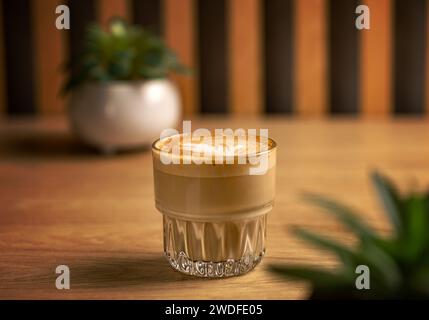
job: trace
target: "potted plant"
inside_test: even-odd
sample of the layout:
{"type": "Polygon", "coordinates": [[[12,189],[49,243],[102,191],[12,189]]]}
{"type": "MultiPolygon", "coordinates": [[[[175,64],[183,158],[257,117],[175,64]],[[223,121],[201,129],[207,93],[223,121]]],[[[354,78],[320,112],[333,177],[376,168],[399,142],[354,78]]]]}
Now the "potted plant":
{"type": "Polygon", "coordinates": [[[181,110],[179,95],[174,85],[166,78],[170,72],[182,72],[186,70],[179,62],[175,54],[165,44],[160,38],[137,26],[131,26],[119,19],[112,19],[107,32],[96,24],[88,28],[82,52],[79,58],[68,64],[67,69],[69,76],[63,91],[71,93],[69,109],[69,116],[72,129],[83,141],[105,152],[134,148],[150,144],[160,133],[165,128],[175,127],[180,116],[181,110]]]}
{"type": "Polygon", "coordinates": [[[350,247],[328,238],[302,229],[295,230],[298,236],[318,247],[334,253],[339,259],[341,263],[340,267],[335,270],[329,270],[304,266],[284,265],[274,265],[270,267],[272,271],[283,277],[308,281],[312,287],[310,298],[317,299],[429,299],[429,193],[413,193],[406,195],[399,194],[394,184],[379,174],[373,173],[372,180],[378,195],[383,205],[392,230],[391,234],[387,236],[380,235],[360,219],[358,214],[348,207],[335,201],[316,195],[306,195],[308,200],[324,209],[335,217],[356,236],[357,242],[356,247],[350,247]],[[359,275],[356,271],[356,266],[366,266],[369,271],[369,288],[357,288],[356,282],[359,275]]]}

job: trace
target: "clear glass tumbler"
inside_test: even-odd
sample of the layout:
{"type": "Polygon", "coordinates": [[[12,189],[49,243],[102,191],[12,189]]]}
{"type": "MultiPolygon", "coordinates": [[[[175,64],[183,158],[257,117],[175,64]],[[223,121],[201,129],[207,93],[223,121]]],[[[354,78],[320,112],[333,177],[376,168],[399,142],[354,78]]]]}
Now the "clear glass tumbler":
{"type": "MultiPolygon", "coordinates": [[[[241,275],[253,269],[261,260],[265,252],[267,213],[272,209],[274,201],[275,183],[276,143],[267,138],[265,150],[254,153],[254,158],[265,157],[265,171],[251,171],[262,164],[247,160],[243,163],[238,163],[238,157],[234,163],[191,163],[184,161],[186,145],[180,142],[179,161],[166,164],[162,157],[162,152],[171,152],[175,148],[171,147],[173,139],[183,139],[183,135],[156,140],[152,147],[156,208],[163,214],[164,252],[171,266],[176,270],[189,275],[204,277],[225,277],[241,275]]],[[[191,142],[191,150],[195,149],[191,142]]],[[[201,146],[200,142],[194,144],[201,146]]]]}

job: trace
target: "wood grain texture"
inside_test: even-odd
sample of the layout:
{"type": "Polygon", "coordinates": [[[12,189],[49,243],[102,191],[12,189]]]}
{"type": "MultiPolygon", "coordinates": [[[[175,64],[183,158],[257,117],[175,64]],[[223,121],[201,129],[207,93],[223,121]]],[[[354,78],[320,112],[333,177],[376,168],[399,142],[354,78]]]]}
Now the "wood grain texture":
{"type": "Polygon", "coordinates": [[[295,34],[294,38],[295,44],[295,75],[294,102],[296,113],[301,116],[321,116],[326,114],[327,110],[327,85],[328,81],[327,74],[327,33],[326,0],[311,0],[301,1],[297,0],[294,2],[295,10],[295,34]]]}
{"type": "Polygon", "coordinates": [[[186,117],[199,111],[197,93],[197,84],[198,74],[196,67],[195,21],[195,0],[164,0],[164,20],[165,24],[164,28],[165,38],[168,44],[178,55],[182,63],[193,70],[192,75],[172,75],[172,79],[177,85],[182,97],[183,113],[186,117]]]}
{"type": "Polygon", "coordinates": [[[261,5],[261,0],[231,0],[229,3],[229,51],[230,56],[229,60],[230,76],[230,106],[232,113],[240,115],[255,115],[260,114],[262,110],[261,62],[261,42],[260,38],[261,34],[261,19],[260,15],[261,5]]]}
{"type": "Polygon", "coordinates": [[[111,18],[115,17],[119,17],[129,21],[129,0],[97,0],[97,15],[98,20],[103,26],[107,26],[111,18]]]}
{"type": "Polygon", "coordinates": [[[391,114],[392,98],[392,31],[392,0],[367,0],[362,3],[370,7],[370,30],[363,30],[359,33],[361,37],[360,88],[360,109],[363,116],[368,117],[387,116],[391,114]]]}
{"type": "Polygon", "coordinates": [[[162,220],[154,205],[151,156],[149,152],[127,153],[109,157],[102,156],[78,144],[71,136],[63,119],[45,117],[36,122],[18,120],[0,123],[0,250],[0,298],[46,298],[68,299],[72,298],[147,299],[278,299],[301,298],[306,296],[308,289],[302,282],[286,282],[267,272],[267,266],[273,263],[307,263],[330,268],[337,263],[331,256],[310,247],[287,232],[287,228],[298,225],[317,230],[350,244],[353,239],[334,221],[318,210],[302,201],[301,191],[311,191],[334,197],[361,210],[363,219],[382,232],[388,232],[385,220],[371,190],[367,175],[369,169],[376,168],[392,177],[402,190],[412,185],[424,187],[429,180],[429,150],[426,146],[427,121],[414,119],[373,121],[345,120],[295,120],[284,118],[272,118],[245,120],[239,118],[225,119],[217,117],[194,120],[193,127],[269,128],[271,136],[278,144],[276,204],[268,219],[267,252],[261,265],[245,276],[211,281],[187,277],[172,270],[162,256],[162,220]],[[65,264],[71,268],[71,290],[55,290],[55,266],[65,264]]]}
{"type": "Polygon", "coordinates": [[[60,90],[64,83],[64,74],[61,68],[66,60],[66,53],[67,51],[65,37],[66,31],[57,30],[55,26],[56,15],[55,10],[57,6],[63,3],[61,0],[46,0],[42,1],[36,0],[32,0],[32,6],[34,29],[34,60],[36,82],[35,80],[37,105],[38,113],[42,114],[59,113],[64,112],[65,106],[64,98],[60,96],[60,90]]]}

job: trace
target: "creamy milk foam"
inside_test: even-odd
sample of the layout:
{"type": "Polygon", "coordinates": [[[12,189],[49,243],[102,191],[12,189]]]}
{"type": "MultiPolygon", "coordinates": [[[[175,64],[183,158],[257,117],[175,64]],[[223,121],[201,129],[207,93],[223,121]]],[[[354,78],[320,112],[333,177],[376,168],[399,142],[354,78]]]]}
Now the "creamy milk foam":
{"type": "Polygon", "coordinates": [[[185,139],[184,134],[159,140],[153,144],[153,157],[156,207],[164,216],[164,248],[171,265],[180,271],[194,275],[212,277],[230,276],[247,272],[259,262],[265,249],[266,214],[272,209],[274,196],[275,178],[276,147],[274,141],[253,137],[236,138],[231,142],[222,137],[215,142],[202,139],[185,139]],[[263,170],[256,170],[257,174],[253,174],[256,168],[260,168],[263,162],[263,170]],[[164,161],[169,156],[170,161],[164,161]]]}

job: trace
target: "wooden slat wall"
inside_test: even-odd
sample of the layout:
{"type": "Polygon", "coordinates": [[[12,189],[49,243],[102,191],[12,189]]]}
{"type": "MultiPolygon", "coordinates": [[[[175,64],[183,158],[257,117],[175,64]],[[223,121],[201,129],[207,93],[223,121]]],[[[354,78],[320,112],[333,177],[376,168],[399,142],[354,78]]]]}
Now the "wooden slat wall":
{"type": "Polygon", "coordinates": [[[200,76],[200,104],[202,113],[226,113],[229,109],[228,104],[229,100],[228,53],[227,44],[228,46],[228,7],[227,2],[230,0],[197,0],[198,14],[197,24],[198,28],[198,61],[200,76]]]}
{"type": "Polygon", "coordinates": [[[425,91],[425,114],[428,119],[429,119],[429,4],[427,4],[426,9],[426,38],[426,54],[425,58],[426,66],[425,73],[426,71],[426,75],[425,82],[426,80],[425,91]]]}
{"type": "Polygon", "coordinates": [[[192,76],[177,75],[173,75],[172,79],[177,84],[182,97],[183,111],[184,115],[188,115],[196,113],[200,110],[197,105],[197,85],[198,73],[196,72],[195,31],[195,0],[165,0],[164,5],[165,11],[165,15],[164,19],[165,23],[164,29],[166,41],[172,49],[176,51],[182,63],[194,70],[192,76]]]}
{"type": "Polygon", "coordinates": [[[294,72],[293,41],[293,10],[294,0],[265,0],[263,9],[264,15],[263,27],[264,31],[264,75],[265,97],[264,101],[265,105],[265,111],[269,113],[293,113],[293,76],[294,72]]]}
{"type": "Polygon", "coordinates": [[[157,34],[162,35],[163,31],[162,28],[162,21],[163,13],[162,15],[163,5],[163,1],[159,0],[132,0],[132,6],[133,22],[142,26],[157,34]]]}
{"type": "Polygon", "coordinates": [[[422,114],[424,110],[425,88],[425,64],[427,47],[425,42],[426,38],[426,29],[427,19],[426,12],[427,4],[425,0],[410,0],[406,1],[400,0],[395,0],[395,18],[394,22],[395,34],[395,41],[394,52],[395,56],[394,63],[395,73],[394,78],[395,108],[395,112],[399,114],[422,114]]]}
{"type": "Polygon", "coordinates": [[[129,19],[129,5],[128,0],[98,0],[97,5],[97,19],[103,26],[107,26],[111,18],[118,17],[123,18],[128,21],[129,19]]]}
{"type": "MultiPolygon", "coordinates": [[[[88,25],[96,21],[96,7],[95,0],[87,0],[83,1],[79,0],[69,0],[68,3],[71,12],[70,17],[70,21],[71,27],[69,31],[68,30],[69,54],[72,62],[76,62],[83,48],[83,42],[88,25]]],[[[71,72],[74,74],[77,72],[76,66],[72,64],[71,72]]]]}
{"type": "Polygon", "coordinates": [[[230,106],[231,110],[234,114],[247,115],[256,115],[262,112],[261,60],[260,19],[261,0],[229,0],[229,33],[230,63],[229,67],[230,83],[230,106]]]}
{"type": "Polygon", "coordinates": [[[7,112],[14,115],[34,115],[36,112],[35,101],[36,91],[35,93],[34,60],[33,54],[34,46],[31,7],[31,0],[16,0],[12,1],[2,0],[4,25],[5,29],[4,38],[5,50],[6,72],[5,87],[8,101],[7,112]]]}
{"type": "Polygon", "coordinates": [[[355,26],[355,10],[358,4],[358,0],[329,0],[329,7],[329,77],[330,81],[329,86],[330,112],[334,114],[356,114],[359,112],[358,108],[359,104],[358,100],[359,84],[359,42],[358,31],[355,26]]]}
{"type": "Polygon", "coordinates": [[[301,116],[321,116],[326,114],[327,110],[327,22],[326,12],[327,0],[295,0],[295,27],[294,46],[295,50],[294,101],[295,112],[301,116]]]}
{"type": "Polygon", "coordinates": [[[244,115],[254,115],[266,113],[282,113],[316,117],[338,113],[356,114],[366,117],[384,117],[396,114],[429,114],[429,0],[339,0],[91,0],[0,0],[0,114],[47,114],[64,112],[65,100],[57,95],[64,80],[59,66],[70,56],[75,58],[81,49],[84,31],[90,22],[98,21],[105,25],[112,16],[120,16],[152,30],[165,37],[166,41],[178,54],[182,62],[193,69],[192,76],[175,75],[172,79],[177,82],[182,95],[185,115],[203,112],[229,113],[244,115]],[[55,6],[65,3],[70,6],[72,30],[68,31],[55,30],[55,6]],[[368,5],[371,11],[371,30],[357,31],[354,25],[356,6],[361,3],[368,5]]]}
{"type": "Polygon", "coordinates": [[[391,34],[392,20],[392,0],[366,0],[362,3],[369,6],[371,14],[370,17],[370,30],[363,30],[360,32],[361,40],[360,57],[361,61],[360,66],[360,91],[360,111],[363,116],[368,117],[388,116],[392,110],[392,83],[391,79],[392,73],[392,38],[391,34]]]}
{"type": "Polygon", "coordinates": [[[6,65],[5,67],[4,45],[4,32],[3,7],[2,2],[0,2],[0,117],[4,115],[6,112],[6,106],[7,100],[6,102],[5,81],[5,71],[6,65]]]}
{"type": "Polygon", "coordinates": [[[60,96],[60,91],[64,81],[64,77],[61,68],[65,61],[67,49],[65,48],[66,42],[64,41],[65,31],[56,29],[55,24],[56,15],[55,10],[57,6],[64,2],[60,0],[32,0],[32,7],[34,31],[35,72],[36,98],[36,107],[39,114],[44,114],[59,113],[64,111],[64,98],[60,96]]]}

